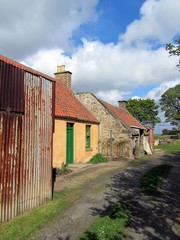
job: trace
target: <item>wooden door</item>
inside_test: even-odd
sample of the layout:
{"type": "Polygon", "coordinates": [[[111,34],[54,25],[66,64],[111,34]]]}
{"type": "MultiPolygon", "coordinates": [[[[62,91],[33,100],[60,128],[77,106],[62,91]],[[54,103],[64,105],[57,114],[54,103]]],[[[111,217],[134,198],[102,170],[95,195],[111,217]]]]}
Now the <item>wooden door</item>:
{"type": "Polygon", "coordinates": [[[66,163],[69,164],[74,163],[74,124],[72,123],[67,123],[67,137],[66,152],[66,163]]]}

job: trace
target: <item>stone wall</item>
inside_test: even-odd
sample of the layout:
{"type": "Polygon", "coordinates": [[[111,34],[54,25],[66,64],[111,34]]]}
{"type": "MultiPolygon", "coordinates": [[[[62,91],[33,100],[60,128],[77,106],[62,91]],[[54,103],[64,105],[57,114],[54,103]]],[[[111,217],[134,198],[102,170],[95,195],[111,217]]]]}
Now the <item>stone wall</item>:
{"type": "Polygon", "coordinates": [[[98,100],[93,94],[89,93],[79,93],[75,95],[90,111],[99,121],[100,122],[99,129],[99,152],[109,157],[115,158],[120,157],[132,157],[132,141],[130,132],[125,128],[122,124],[119,119],[112,115],[98,100]]]}

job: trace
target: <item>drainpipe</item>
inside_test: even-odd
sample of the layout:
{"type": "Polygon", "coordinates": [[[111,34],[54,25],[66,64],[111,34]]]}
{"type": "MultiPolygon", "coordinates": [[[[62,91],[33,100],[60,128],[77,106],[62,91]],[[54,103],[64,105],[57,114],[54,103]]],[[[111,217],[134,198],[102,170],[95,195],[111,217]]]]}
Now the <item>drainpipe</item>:
{"type": "Polygon", "coordinates": [[[113,157],[113,144],[112,141],[113,143],[112,138],[112,130],[110,130],[110,155],[112,159],[113,157]]]}

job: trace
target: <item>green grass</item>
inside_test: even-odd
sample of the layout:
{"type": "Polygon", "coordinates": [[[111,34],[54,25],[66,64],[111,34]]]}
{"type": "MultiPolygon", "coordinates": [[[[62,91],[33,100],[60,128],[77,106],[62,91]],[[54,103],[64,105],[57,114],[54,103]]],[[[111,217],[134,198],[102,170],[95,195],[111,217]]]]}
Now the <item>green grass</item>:
{"type": "Polygon", "coordinates": [[[110,239],[115,240],[115,239],[120,240],[124,239],[125,235],[125,230],[127,226],[129,223],[131,216],[131,206],[128,201],[126,202],[118,202],[109,207],[103,212],[101,217],[96,219],[93,224],[89,227],[87,231],[84,232],[81,236],[76,239],[78,240],[107,240],[105,239],[112,240],[110,239]]]}
{"type": "Polygon", "coordinates": [[[170,139],[170,135],[169,135],[155,134],[154,139],[157,140],[166,140],[170,139]]]}
{"type": "Polygon", "coordinates": [[[67,164],[63,164],[61,168],[56,168],[54,169],[55,173],[56,176],[68,174],[72,172],[72,171],[68,166],[67,164]]]}
{"type": "Polygon", "coordinates": [[[101,154],[99,153],[98,153],[92,157],[89,161],[88,163],[95,164],[106,162],[108,162],[108,159],[101,154]]]}
{"type": "Polygon", "coordinates": [[[134,163],[141,163],[142,161],[142,163],[146,161],[150,158],[151,155],[144,155],[144,156],[136,158],[136,159],[131,162],[134,163]]]}
{"type": "Polygon", "coordinates": [[[54,197],[53,201],[49,201],[49,202],[38,207],[24,214],[19,216],[12,220],[6,223],[0,224],[0,239],[3,240],[22,240],[27,239],[37,232],[37,231],[41,229],[47,225],[47,223],[50,223],[52,219],[59,215],[61,213],[77,199],[78,195],[80,192],[80,188],[75,188],[69,190],[67,189],[57,192],[54,193],[54,197]]]}
{"type": "Polygon", "coordinates": [[[166,180],[168,174],[172,167],[172,165],[168,164],[162,164],[162,165],[155,167],[148,171],[140,180],[140,185],[142,189],[146,192],[150,194],[153,194],[158,193],[158,192],[162,187],[166,180]]]}
{"type": "Polygon", "coordinates": [[[154,148],[157,149],[163,149],[165,152],[165,154],[172,154],[178,152],[180,152],[180,142],[175,142],[173,143],[164,144],[160,144],[154,148]]]}

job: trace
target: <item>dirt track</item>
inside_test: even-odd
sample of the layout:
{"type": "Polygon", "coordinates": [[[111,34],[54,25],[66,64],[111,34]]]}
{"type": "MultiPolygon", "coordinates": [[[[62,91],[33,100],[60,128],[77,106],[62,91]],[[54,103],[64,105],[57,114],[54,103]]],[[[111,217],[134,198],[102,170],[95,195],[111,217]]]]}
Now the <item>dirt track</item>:
{"type": "Polygon", "coordinates": [[[56,180],[55,189],[61,189],[68,186],[73,187],[83,182],[84,186],[77,202],[75,203],[53,222],[53,225],[46,230],[43,231],[37,236],[31,239],[35,240],[73,240],[91,224],[95,218],[99,216],[102,211],[108,206],[110,202],[125,199],[130,196],[133,198],[134,205],[132,222],[127,231],[127,240],[155,239],[180,239],[180,234],[179,230],[180,226],[180,164],[178,162],[180,155],[177,155],[165,157],[160,153],[156,153],[148,162],[135,164],[129,163],[112,162],[110,163],[97,165],[84,169],[76,170],[76,173],[70,175],[56,180]],[[169,176],[168,181],[159,197],[150,197],[143,194],[139,187],[139,178],[148,170],[154,166],[166,161],[171,162],[174,166],[169,176]]]}

